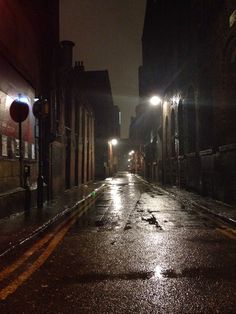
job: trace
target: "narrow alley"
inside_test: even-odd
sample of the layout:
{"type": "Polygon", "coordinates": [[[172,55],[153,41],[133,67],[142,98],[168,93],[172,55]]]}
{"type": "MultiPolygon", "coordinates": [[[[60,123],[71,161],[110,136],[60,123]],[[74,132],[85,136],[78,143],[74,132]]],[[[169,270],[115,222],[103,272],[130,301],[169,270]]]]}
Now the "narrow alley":
{"type": "MultiPolygon", "coordinates": [[[[44,240],[44,245],[39,246],[40,239],[29,248],[30,252],[38,242],[38,249],[22,261],[25,252],[20,252],[17,261],[11,261],[13,269],[4,278],[4,269],[0,273],[1,287],[0,294],[1,300],[0,313],[171,313],[235,313],[236,303],[236,273],[235,269],[236,253],[235,230],[231,227],[175,197],[161,189],[148,183],[135,175],[124,172],[106,180],[106,187],[101,195],[84,215],[71,221],[64,233],[59,229],[52,240],[55,244],[52,249],[44,240]]],[[[47,236],[54,232],[50,229],[47,236]]]]}

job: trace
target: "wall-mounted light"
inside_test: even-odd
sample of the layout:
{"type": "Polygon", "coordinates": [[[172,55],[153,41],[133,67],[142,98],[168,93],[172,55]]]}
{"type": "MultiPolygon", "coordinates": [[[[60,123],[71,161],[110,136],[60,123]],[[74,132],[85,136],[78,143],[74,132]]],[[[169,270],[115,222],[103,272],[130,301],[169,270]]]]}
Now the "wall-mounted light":
{"type": "Polygon", "coordinates": [[[157,95],[152,96],[149,100],[149,101],[152,106],[156,106],[160,104],[162,101],[162,99],[157,95]]]}
{"type": "Polygon", "coordinates": [[[109,142],[114,146],[116,146],[118,144],[118,140],[114,138],[109,142]]]}

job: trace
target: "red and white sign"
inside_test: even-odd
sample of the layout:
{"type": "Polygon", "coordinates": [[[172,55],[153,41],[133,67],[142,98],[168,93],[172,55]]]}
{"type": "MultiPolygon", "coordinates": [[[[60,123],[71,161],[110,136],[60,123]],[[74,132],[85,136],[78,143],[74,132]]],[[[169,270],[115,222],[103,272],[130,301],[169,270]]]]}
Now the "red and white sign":
{"type": "MultiPolygon", "coordinates": [[[[0,90],[0,134],[17,139],[18,137],[19,128],[18,123],[14,122],[11,117],[10,114],[10,107],[14,99],[6,94],[0,90]]],[[[23,140],[33,144],[34,140],[34,120],[31,107],[29,104],[29,114],[27,118],[22,124],[23,136],[23,140]]]]}

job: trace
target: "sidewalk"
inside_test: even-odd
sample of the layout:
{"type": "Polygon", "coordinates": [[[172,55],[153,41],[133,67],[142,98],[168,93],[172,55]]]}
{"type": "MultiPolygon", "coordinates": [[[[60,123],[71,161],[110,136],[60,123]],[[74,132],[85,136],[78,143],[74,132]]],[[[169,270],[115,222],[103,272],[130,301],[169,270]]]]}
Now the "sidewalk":
{"type": "Polygon", "coordinates": [[[65,191],[61,197],[45,203],[43,209],[32,208],[31,210],[27,212],[23,211],[0,220],[0,257],[4,255],[8,252],[38,235],[49,228],[53,224],[59,221],[64,216],[71,212],[76,207],[83,203],[87,199],[94,196],[97,193],[106,185],[101,181],[82,186],[79,188],[75,188],[71,190],[65,191]]]}
{"type": "Polygon", "coordinates": [[[177,188],[178,187],[161,187],[157,185],[151,185],[164,193],[168,193],[169,194],[173,197],[177,198],[182,202],[185,204],[189,203],[189,204],[194,206],[203,211],[205,211],[214,216],[236,227],[236,208],[234,207],[219,201],[212,199],[208,197],[204,197],[198,194],[177,188]]]}
{"type": "Polygon", "coordinates": [[[157,192],[168,194],[172,197],[179,199],[183,204],[188,204],[198,208],[198,209],[206,212],[211,215],[216,217],[222,220],[236,228],[236,207],[232,206],[216,200],[209,197],[204,197],[194,192],[192,192],[178,188],[179,187],[162,186],[155,182],[149,182],[138,175],[135,176],[151,185],[155,189],[159,191],[157,192]]]}

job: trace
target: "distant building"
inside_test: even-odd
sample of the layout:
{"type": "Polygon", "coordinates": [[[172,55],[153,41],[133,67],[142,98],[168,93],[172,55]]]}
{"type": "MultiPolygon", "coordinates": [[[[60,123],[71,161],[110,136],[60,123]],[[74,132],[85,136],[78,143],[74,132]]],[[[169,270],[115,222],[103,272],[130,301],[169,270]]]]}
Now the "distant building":
{"type": "MultiPolygon", "coordinates": [[[[54,140],[52,143],[52,165],[53,172],[51,176],[52,180],[52,191],[58,191],[87,183],[97,178],[102,179],[111,174],[111,167],[114,171],[114,167],[110,165],[109,156],[109,146],[108,141],[114,137],[119,137],[120,132],[119,117],[119,110],[113,103],[108,71],[86,71],[82,61],[76,61],[74,67],[72,62],[73,56],[73,49],[74,43],[70,41],[61,41],[60,67],[58,84],[58,99],[55,112],[56,128],[54,140]],[[64,164],[64,168],[60,165],[64,164]]],[[[112,163],[116,162],[113,156],[112,163]]]]}
{"type": "Polygon", "coordinates": [[[119,171],[129,171],[129,172],[138,174],[143,175],[142,170],[142,161],[143,163],[142,155],[140,152],[140,146],[135,144],[133,140],[127,139],[121,139],[118,144],[116,150],[117,157],[118,161],[117,164],[119,171]]]}
{"type": "Polygon", "coordinates": [[[143,64],[139,70],[140,90],[140,103],[137,108],[137,114],[131,125],[131,137],[139,139],[142,144],[145,155],[145,166],[146,176],[150,179],[161,181],[166,184],[178,185],[188,189],[192,189],[230,203],[236,203],[236,127],[235,123],[236,115],[236,36],[235,1],[231,0],[217,1],[178,1],[148,0],[147,3],[142,42],[143,48],[143,64]],[[157,94],[163,99],[161,105],[151,109],[148,101],[151,96],[157,94]]]}
{"type": "Polygon", "coordinates": [[[52,112],[52,139],[49,147],[50,151],[51,165],[49,170],[50,176],[50,191],[54,196],[65,190],[93,181],[94,177],[94,115],[93,110],[86,94],[86,85],[82,76],[80,69],[77,64],[73,67],[73,49],[74,43],[70,41],[62,41],[60,44],[60,63],[57,79],[57,86],[55,98],[55,105],[52,112]]]}
{"type": "Polygon", "coordinates": [[[112,175],[116,167],[112,163],[116,163],[115,159],[110,160],[109,150],[109,146],[108,142],[114,138],[118,139],[120,136],[119,108],[113,104],[113,101],[111,88],[108,71],[104,70],[102,71],[84,71],[83,76],[86,83],[86,94],[89,101],[94,111],[95,117],[95,132],[94,130],[95,138],[95,178],[103,178],[107,176],[112,175]]]}

